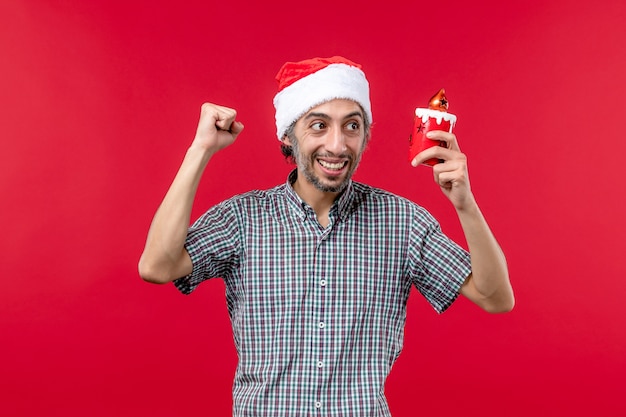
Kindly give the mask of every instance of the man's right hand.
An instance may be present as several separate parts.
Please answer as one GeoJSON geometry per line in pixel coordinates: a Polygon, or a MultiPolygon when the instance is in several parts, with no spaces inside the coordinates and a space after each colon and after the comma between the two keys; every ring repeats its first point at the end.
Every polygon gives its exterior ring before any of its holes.
{"type": "Polygon", "coordinates": [[[196,146],[212,154],[232,144],[244,127],[241,122],[236,121],[237,112],[234,109],[210,103],[204,103],[201,108],[201,112],[195,138],[192,144],[192,148],[196,146]]]}

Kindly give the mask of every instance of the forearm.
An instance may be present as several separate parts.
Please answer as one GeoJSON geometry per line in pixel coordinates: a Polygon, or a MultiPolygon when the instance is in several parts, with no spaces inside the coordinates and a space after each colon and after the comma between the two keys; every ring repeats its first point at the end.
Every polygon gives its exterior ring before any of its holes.
{"type": "Polygon", "coordinates": [[[139,263],[139,273],[146,281],[161,283],[170,281],[191,272],[191,266],[184,248],[194,200],[201,177],[211,156],[209,152],[192,145],[187,152],[176,176],[157,211],[153,219],[149,230],[145,247],[139,263]]]}
{"type": "Polygon", "coordinates": [[[491,312],[503,312],[510,311],[514,305],[514,296],[509,279],[508,268],[505,256],[500,246],[495,238],[477,204],[472,199],[472,203],[457,211],[466,239],[471,258],[472,274],[470,278],[462,288],[462,293],[484,309],[491,312]]]}

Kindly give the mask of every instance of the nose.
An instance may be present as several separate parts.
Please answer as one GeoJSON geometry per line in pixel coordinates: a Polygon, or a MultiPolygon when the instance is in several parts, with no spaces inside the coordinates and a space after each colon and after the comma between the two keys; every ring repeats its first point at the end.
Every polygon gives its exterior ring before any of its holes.
{"type": "Polygon", "coordinates": [[[345,136],[340,126],[336,126],[329,130],[328,137],[326,143],[326,149],[330,152],[335,155],[340,155],[344,153],[347,149],[345,136]]]}

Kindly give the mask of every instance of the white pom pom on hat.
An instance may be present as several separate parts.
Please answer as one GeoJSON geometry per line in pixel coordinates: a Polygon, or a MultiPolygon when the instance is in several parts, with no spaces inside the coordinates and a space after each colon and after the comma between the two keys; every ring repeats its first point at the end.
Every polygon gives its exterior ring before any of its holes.
{"type": "Polygon", "coordinates": [[[314,58],[302,61],[285,63],[276,76],[279,86],[279,90],[273,101],[276,112],[275,116],[278,140],[282,139],[288,127],[312,108],[334,99],[350,99],[361,105],[370,124],[372,123],[372,114],[369,93],[369,84],[360,65],[340,56],[336,56],[328,58],[314,58]]]}

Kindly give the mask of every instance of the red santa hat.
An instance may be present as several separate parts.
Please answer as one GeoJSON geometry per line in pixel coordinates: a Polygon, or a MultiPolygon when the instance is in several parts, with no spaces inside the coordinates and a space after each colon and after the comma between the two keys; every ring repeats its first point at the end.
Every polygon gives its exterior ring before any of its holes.
{"type": "Polygon", "coordinates": [[[282,140],[287,128],[313,107],[334,99],[350,99],[361,105],[370,124],[372,123],[372,116],[369,92],[369,84],[360,65],[340,56],[336,56],[328,58],[315,58],[297,62],[286,62],[276,76],[279,86],[279,90],[273,101],[276,111],[275,115],[278,139],[282,140]]]}

